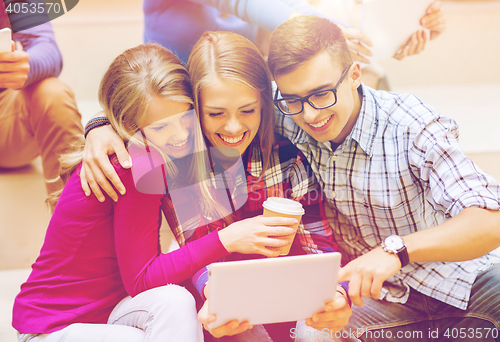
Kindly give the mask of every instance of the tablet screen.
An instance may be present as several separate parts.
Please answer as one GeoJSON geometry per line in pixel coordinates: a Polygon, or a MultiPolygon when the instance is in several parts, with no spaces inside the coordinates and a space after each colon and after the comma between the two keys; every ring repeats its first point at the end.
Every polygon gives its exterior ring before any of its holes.
{"type": "Polygon", "coordinates": [[[295,256],[216,263],[209,265],[209,312],[216,315],[217,320],[209,326],[213,328],[235,319],[239,321],[247,321],[251,324],[264,324],[299,320],[309,318],[315,313],[321,311],[326,303],[334,299],[341,255],[337,253],[326,253],[295,256]]]}

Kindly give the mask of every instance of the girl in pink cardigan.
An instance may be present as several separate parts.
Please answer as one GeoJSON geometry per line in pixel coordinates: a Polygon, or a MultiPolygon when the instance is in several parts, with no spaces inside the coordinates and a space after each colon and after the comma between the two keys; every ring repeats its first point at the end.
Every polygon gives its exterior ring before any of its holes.
{"type": "MultiPolygon", "coordinates": [[[[192,95],[188,74],[179,59],[169,51],[156,44],[146,44],[126,51],[115,59],[107,71],[100,85],[99,100],[113,128],[126,141],[134,165],[133,169],[123,169],[115,156],[111,162],[128,191],[115,202],[110,199],[102,203],[94,196],[86,196],[80,185],[81,150],[63,158],[68,168],[69,179],[61,194],[47,230],[45,241],[31,274],[16,298],[13,310],[13,326],[19,333],[19,341],[25,342],[86,341],[118,341],[122,342],[157,341],[203,341],[203,336],[192,295],[178,284],[192,277],[199,269],[226,256],[233,251],[246,252],[238,244],[250,234],[230,234],[231,230],[215,231],[170,253],[162,254],[159,247],[162,200],[166,194],[161,192],[147,192],[149,188],[163,188],[158,183],[180,178],[189,180],[196,185],[204,163],[185,157],[201,150],[202,138],[196,114],[192,108],[192,95]],[[198,171],[182,175],[175,160],[181,163],[194,163],[187,169],[198,171]],[[162,177],[157,177],[151,165],[161,172],[162,177]]],[[[277,218],[265,223],[269,225],[293,225],[292,219],[277,218]]],[[[266,245],[283,246],[288,242],[261,237],[266,245]]],[[[292,228],[268,227],[281,230],[283,235],[289,234],[292,228]]],[[[197,204],[205,199],[201,185],[197,191],[200,195],[197,204]]],[[[241,227],[234,223],[233,230],[241,227]]]]}

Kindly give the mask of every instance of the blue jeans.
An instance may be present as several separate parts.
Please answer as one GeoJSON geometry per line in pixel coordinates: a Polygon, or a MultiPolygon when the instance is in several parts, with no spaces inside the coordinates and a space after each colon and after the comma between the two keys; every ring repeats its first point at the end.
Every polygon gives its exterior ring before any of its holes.
{"type": "Polygon", "coordinates": [[[265,329],[262,325],[256,325],[251,329],[245,332],[237,335],[231,336],[226,336],[219,338],[211,338],[215,342],[273,342],[271,338],[265,329]]]}
{"type": "Polygon", "coordinates": [[[329,337],[320,337],[308,338],[307,334],[296,339],[297,342],[358,341],[450,341],[500,341],[500,264],[492,266],[478,275],[473,285],[469,305],[466,310],[461,310],[413,290],[410,291],[409,299],[406,304],[390,303],[384,300],[375,300],[363,298],[365,305],[361,307],[353,306],[353,313],[348,324],[340,333],[331,333],[329,337]]]}
{"type": "Polygon", "coordinates": [[[243,333],[237,335],[231,336],[226,336],[218,339],[213,337],[213,341],[218,342],[292,342],[294,341],[292,333],[296,326],[296,322],[285,322],[283,323],[270,324],[262,325],[256,325],[251,329],[243,333]]]}

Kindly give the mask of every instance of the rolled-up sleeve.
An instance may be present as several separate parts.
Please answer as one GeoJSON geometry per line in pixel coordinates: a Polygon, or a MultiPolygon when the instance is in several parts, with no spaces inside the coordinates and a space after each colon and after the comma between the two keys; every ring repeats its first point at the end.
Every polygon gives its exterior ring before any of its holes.
{"type": "Polygon", "coordinates": [[[456,215],[465,208],[474,206],[491,210],[500,210],[500,184],[490,175],[482,170],[469,159],[461,149],[458,142],[458,127],[453,120],[444,117],[440,117],[428,123],[416,136],[410,151],[410,160],[413,167],[417,169],[420,179],[427,185],[434,202],[441,207],[445,214],[452,217],[456,215]]]}

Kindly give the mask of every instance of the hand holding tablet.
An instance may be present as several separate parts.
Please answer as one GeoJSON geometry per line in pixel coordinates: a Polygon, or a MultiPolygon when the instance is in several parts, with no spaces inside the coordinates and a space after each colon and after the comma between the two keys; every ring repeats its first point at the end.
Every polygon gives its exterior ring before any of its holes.
{"type": "Polygon", "coordinates": [[[293,321],[310,318],[315,314],[324,314],[326,304],[332,302],[335,297],[340,258],[340,253],[327,253],[268,259],[260,259],[210,264],[209,272],[208,304],[204,305],[205,315],[215,314],[216,320],[207,325],[209,329],[214,329],[234,320],[241,323],[246,321],[249,325],[293,321]]]}
{"type": "Polygon", "coordinates": [[[420,23],[420,19],[426,14],[426,10],[432,4],[434,0],[369,0],[359,1],[351,0],[335,1],[321,0],[317,6],[318,10],[325,14],[330,16],[358,29],[367,35],[373,44],[370,48],[372,54],[369,58],[371,62],[377,62],[391,57],[400,51],[405,45],[409,44],[409,40],[417,31],[424,30],[420,23]]]}
{"type": "MultiPolygon", "coordinates": [[[[316,330],[329,329],[336,332],[346,324],[351,314],[351,309],[347,302],[347,295],[342,288],[337,289],[337,278],[341,258],[339,253],[326,253],[267,259],[259,259],[209,264],[209,283],[204,290],[207,299],[198,315],[198,319],[214,337],[239,334],[252,328],[254,324],[266,324],[307,319],[306,324],[316,330]],[[336,300],[335,296],[337,291],[343,292],[336,300]]],[[[304,211],[300,203],[289,199],[270,197],[263,204],[265,218],[280,217],[297,219],[296,224],[292,226],[295,232],[289,236],[268,236],[270,237],[292,241],[304,211]]],[[[283,255],[288,255],[291,243],[287,245],[278,248],[266,247],[283,255]]]]}
{"type": "Polygon", "coordinates": [[[231,336],[239,334],[254,327],[247,322],[238,322],[237,320],[233,320],[221,325],[214,328],[211,328],[212,323],[216,321],[216,314],[210,314],[208,310],[209,305],[208,292],[209,285],[207,284],[204,292],[207,299],[198,313],[198,321],[202,323],[205,330],[207,330],[213,337],[218,338],[225,336],[231,336]]]}

